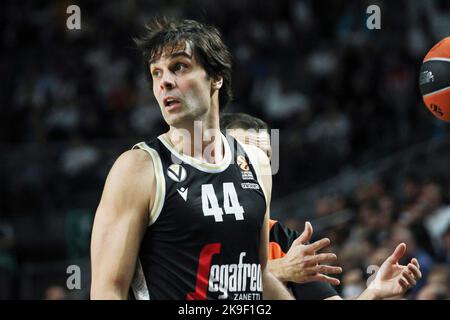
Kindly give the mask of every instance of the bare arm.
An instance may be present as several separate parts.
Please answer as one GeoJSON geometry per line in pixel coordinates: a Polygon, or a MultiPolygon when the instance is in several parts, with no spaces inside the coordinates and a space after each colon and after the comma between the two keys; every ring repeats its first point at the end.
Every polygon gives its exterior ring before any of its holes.
{"type": "Polygon", "coordinates": [[[369,285],[367,289],[356,299],[361,300],[367,300],[382,299],[403,296],[407,290],[415,286],[417,280],[421,279],[422,275],[420,271],[420,265],[417,259],[413,258],[407,265],[400,265],[398,261],[402,258],[406,251],[406,244],[400,243],[396,248],[392,254],[384,262],[378,271],[373,281],[369,285]]]}
{"type": "Polygon", "coordinates": [[[265,220],[261,233],[260,258],[260,262],[262,270],[263,290],[263,298],[266,300],[292,300],[294,299],[287,289],[269,270],[267,266],[268,255],[269,241],[269,228],[268,224],[269,216],[269,209],[267,209],[265,220]]]}
{"type": "Polygon", "coordinates": [[[126,151],[119,157],[113,166],[107,178],[100,203],[97,210],[94,221],[91,242],[91,264],[92,270],[91,299],[127,299],[131,281],[134,274],[139,247],[149,221],[149,210],[153,203],[153,197],[155,190],[154,170],[151,158],[145,151],[139,150],[126,151]]]}
{"type": "Polygon", "coordinates": [[[342,268],[337,266],[332,266],[324,264],[326,262],[335,262],[337,259],[336,255],[331,253],[319,253],[317,252],[330,244],[330,240],[326,238],[321,239],[311,244],[307,244],[312,237],[313,231],[312,225],[306,221],[304,231],[292,244],[285,256],[281,258],[268,261],[269,270],[281,281],[284,282],[307,283],[305,282],[317,281],[329,283],[333,285],[339,285],[339,280],[326,274],[338,274],[342,272],[342,268]]]}
{"type": "MultiPolygon", "coordinates": [[[[406,245],[402,243],[397,246],[392,255],[386,259],[377,273],[374,280],[370,284],[367,289],[362,292],[355,300],[375,300],[403,296],[408,289],[415,286],[417,280],[421,279],[422,275],[420,271],[420,265],[417,259],[413,258],[406,266],[399,264],[399,261],[406,251],[406,245]]],[[[342,300],[342,298],[338,296],[329,297],[330,300],[342,300]]]]}
{"type": "Polygon", "coordinates": [[[258,172],[258,178],[264,190],[267,206],[263,225],[261,230],[260,253],[260,261],[262,273],[263,289],[263,299],[269,299],[292,300],[293,298],[287,289],[269,270],[267,266],[269,246],[269,228],[270,206],[272,183],[272,178],[270,164],[269,160],[265,154],[259,149],[253,146],[246,145],[246,150],[252,157],[257,162],[252,164],[258,172]]]}

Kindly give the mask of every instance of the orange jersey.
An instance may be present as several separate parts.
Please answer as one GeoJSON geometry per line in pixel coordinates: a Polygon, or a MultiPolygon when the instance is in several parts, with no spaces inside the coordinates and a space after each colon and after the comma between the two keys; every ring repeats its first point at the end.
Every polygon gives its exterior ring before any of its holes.
{"type": "Polygon", "coordinates": [[[284,257],[292,244],[296,238],[300,235],[297,231],[291,230],[282,224],[275,220],[270,219],[269,222],[269,260],[276,259],[284,257]]]}

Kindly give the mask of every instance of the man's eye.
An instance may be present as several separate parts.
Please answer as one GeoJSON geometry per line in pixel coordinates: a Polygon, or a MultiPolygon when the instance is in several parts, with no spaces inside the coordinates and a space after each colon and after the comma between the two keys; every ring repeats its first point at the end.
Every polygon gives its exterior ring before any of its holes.
{"type": "Polygon", "coordinates": [[[152,72],[152,76],[155,77],[159,77],[161,75],[161,71],[159,70],[155,70],[152,72]]]}
{"type": "Polygon", "coordinates": [[[180,71],[188,67],[187,66],[187,65],[183,63],[177,63],[174,68],[175,71],[180,71]]]}

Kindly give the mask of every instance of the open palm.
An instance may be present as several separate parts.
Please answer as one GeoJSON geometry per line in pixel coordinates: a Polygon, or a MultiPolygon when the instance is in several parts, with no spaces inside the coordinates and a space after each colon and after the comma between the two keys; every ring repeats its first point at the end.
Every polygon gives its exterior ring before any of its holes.
{"type": "Polygon", "coordinates": [[[374,280],[369,284],[369,289],[374,290],[379,298],[387,298],[404,294],[408,289],[416,285],[416,280],[421,278],[420,266],[417,259],[413,258],[408,265],[400,265],[399,261],[406,251],[406,245],[401,242],[396,248],[391,256],[386,259],[378,271],[374,280]]]}

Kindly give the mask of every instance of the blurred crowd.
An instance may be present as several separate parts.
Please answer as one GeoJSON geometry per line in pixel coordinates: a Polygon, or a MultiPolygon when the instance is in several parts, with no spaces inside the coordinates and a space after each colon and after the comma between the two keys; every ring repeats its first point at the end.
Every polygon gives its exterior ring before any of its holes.
{"type": "MultiPolygon", "coordinates": [[[[315,234],[315,238],[328,237],[331,241],[331,247],[326,250],[338,254],[338,265],[342,266],[341,284],[338,288],[339,293],[346,298],[356,297],[365,289],[370,277],[393,252],[396,246],[403,242],[407,245],[407,251],[399,263],[406,264],[415,256],[419,261],[423,277],[411,291],[405,296],[410,299],[450,299],[450,175],[428,176],[413,171],[396,178],[381,178],[375,181],[358,186],[354,191],[348,194],[336,194],[320,198],[316,202],[313,218],[313,225],[320,226],[320,220],[347,215],[348,219],[335,222],[332,227],[321,229],[315,234]]],[[[303,220],[295,216],[285,221],[288,226],[301,232],[303,227],[303,220]]]]}
{"type": "MultiPolygon", "coordinates": [[[[245,112],[263,118],[273,128],[280,129],[280,170],[274,178],[274,199],[337,174],[342,168],[380,159],[384,156],[418,142],[439,139],[449,132],[449,126],[434,119],[424,106],[418,90],[418,71],[425,53],[450,31],[450,3],[444,0],[422,1],[409,0],[391,1],[338,0],[329,2],[305,0],[261,1],[252,0],[206,1],[152,0],[117,0],[105,2],[76,1],[81,10],[81,30],[68,30],[66,25],[68,1],[5,1],[0,12],[0,72],[2,79],[0,94],[1,197],[0,202],[0,268],[9,271],[1,273],[0,297],[20,297],[20,292],[9,289],[19,282],[21,266],[26,262],[86,257],[88,253],[89,230],[107,172],[116,157],[137,142],[151,139],[166,129],[143,72],[143,62],[131,38],[140,34],[145,22],[157,14],[198,19],[219,27],[234,57],[233,76],[234,100],[226,111],[245,112]],[[382,13],[381,30],[366,29],[366,7],[378,3],[382,13]]],[[[412,179],[409,186],[411,190],[397,200],[384,185],[355,190],[351,207],[356,214],[351,228],[342,226],[332,231],[333,240],[347,271],[343,283],[349,283],[349,292],[353,292],[363,279],[357,268],[369,263],[376,264],[391,248],[391,244],[401,239],[410,241],[408,254],[417,255],[428,275],[417,289],[423,296],[442,295],[442,285],[448,292],[449,231],[442,221],[448,221],[448,191],[444,185],[412,179]]],[[[329,198],[317,201],[317,215],[327,215],[331,205],[329,198]]],[[[340,197],[334,205],[344,207],[351,203],[340,197]]]]}

